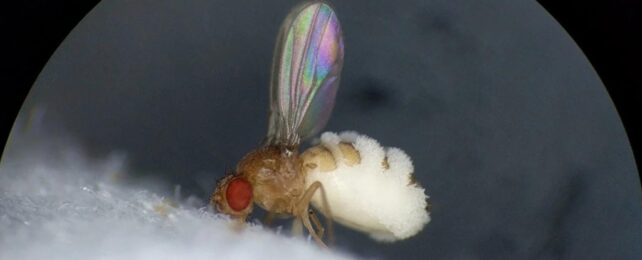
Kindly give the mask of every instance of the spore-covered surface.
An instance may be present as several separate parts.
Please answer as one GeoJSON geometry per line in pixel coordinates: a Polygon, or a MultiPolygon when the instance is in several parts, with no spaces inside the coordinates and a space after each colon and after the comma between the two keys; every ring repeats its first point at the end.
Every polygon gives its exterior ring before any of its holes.
{"type": "Polygon", "coordinates": [[[197,198],[183,194],[178,186],[173,194],[157,193],[153,190],[168,190],[163,184],[150,182],[138,183],[127,183],[127,176],[132,174],[128,168],[125,158],[116,153],[104,158],[88,159],[82,149],[69,139],[53,141],[32,131],[25,134],[13,135],[14,146],[5,155],[5,160],[0,167],[0,252],[0,259],[235,259],[352,259],[346,253],[323,251],[314,242],[283,236],[254,223],[246,226],[242,231],[236,230],[233,222],[221,215],[215,214],[197,198]]]}
{"type": "MultiPolygon", "coordinates": [[[[379,244],[362,234],[338,228],[337,246],[363,257],[398,258],[605,258],[632,259],[642,255],[642,195],[633,157],[625,132],[608,94],[583,54],[554,19],[533,1],[331,1],[343,26],[345,61],[336,106],[326,131],[354,130],[370,136],[384,144],[402,148],[413,160],[417,181],[429,191],[432,203],[431,222],[414,238],[391,244],[379,244]]],[[[272,53],[280,21],[298,1],[162,1],[103,1],[70,33],[39,76],[21,113],[31,119],[28,129],[52,123],[64,126],[64,132],[78,139],[92,157],[102,158],[113,151],[121,151],[130,163],[134,180],[154,179],[170,185],[180,184],[184,193],[206,198],[217,180],[245,154],[259,144],[267,131],[268,91],[272,53]]]]}

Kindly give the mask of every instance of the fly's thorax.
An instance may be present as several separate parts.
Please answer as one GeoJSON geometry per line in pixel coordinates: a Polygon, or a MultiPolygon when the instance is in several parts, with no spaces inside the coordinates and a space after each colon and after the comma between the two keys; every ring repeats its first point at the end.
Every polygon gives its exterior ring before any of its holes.
{"type": "Polygon", "coordinates": [[[252,183],[254,194],[254,201],[261,207],[268,211],[279,214],[292,214],[291,209],[303,193],[305,188],[305,181],[304,176],[301,172],[301,161],[298,154],[295,150],[279,146],[265,146],[249,153],[240,161],[237,167],[238,174],[245,177],[252,183]]]}

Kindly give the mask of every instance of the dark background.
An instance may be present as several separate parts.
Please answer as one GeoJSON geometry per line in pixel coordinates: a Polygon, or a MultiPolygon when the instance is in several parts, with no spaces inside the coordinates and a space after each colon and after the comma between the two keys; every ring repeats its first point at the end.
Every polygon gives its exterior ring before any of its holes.
{"type": "MultiPolygon", "coordinates": [[[[638,170],[642,159],[642,129],[637,111],[642,109],[642,78],[639,73],[642,66],[642,30],[639,25],[642,24],[641,5],[639,1],[616,0],[612,1],[574,1],[538,0],[540,4],[557,20],[576,42],[590,61],[607,89],[623,122],[634,151],[638,170]]],[[[51,55],[70,31],[99,1],[92,0],[70,1],[56,1],[34,0],[4,6],[1,25],[3,33],[3,58],[0,62],[2,74],[2,93],[0,101],[4,105],[1,114],[0,143],[4,144],[23,101],[36,78],[51,55]]]]}
{"type": "MultiPolygon", "coordinates": [[[[415,256],[413,250],[421,248],[437,257],[474,255],[491,257],[512,256],[566,257],[617,252],[627,256],[639,249],[627,245],[638,244],[639,189],[632,188],[631,174],[635,172],[621,127],[592,72],[582,64],[564,68],[567,60],[578,60],[574,47],[561,43],[553,26],[537,27],[515,14],[501,14],[499,21],[518,21],[519,25],[486,23],[478,16],[466,21],[453,7],[431,6],[425,20],[410,20],[426,30],[410,36],[431,48],[428,54],[399,50],[403,57],[367,52],[400,46],[422,48],[426,46],[409,42],[399,43],[384,34],[352,30],[345,41],[362,44],[373,35],[376,45],[350,49],[349,71],[339,94],[337,111],[328,128],[332,130],[353,129],[369,134],[388,145],[397,145],[409,152],[421,174],[418,181],[427,184],[435,203],[433,221],[418,238],[390,246],[377,246],[362,237],[343,233],[339,239],[359,255],[415,256]],[[399,75],[381,75],[389,69],[376,63],[375,55],[392,63],[409,66],[396,71],[399,75]],[[387,119],[414,127],[394,123],[376,125],[377,120],[387,119]],[[421,90],[405,87],[418,82],[428,87],[421,90]],[[474,38],[475,29],[482,29],[486,38],[474,38]],[[417,69],[430,68],[427,75],[417,75],[417,69]],[[513,72],[493,70],[498,65],[513,72]],[[400,111],[411,121],[398,117],[400,111]],[[483,23],[478,27],[470,20],[483,23]]],[[[141,34],[150,20],[126,21],[107,34],[113,38],[75,38],[75,45],[63,49],[41,82],[40,101],[48,99],[64,112],[76,130],[104,152],[116,143],[134,149],[134,161],[152,171],[169,171],[165,181],[184,184],[187,190],[198,190],[199,186],[186,183],[192,172],[178,174],[189,166],[192,170],[217,171],[223,162],[231,163],[261,138],[265,117],[249,123],[228,113],[263,116],[265,106],[251,108],[255,102],[265,103],[264,87],[253,82],[267,82],[264,64],[268,63],[273,33],[250,27],[252,21],[240,21],[241,31],[224,36],[215,31],[197,36],[207,38],[202,42],[194,39],[193,32],[200,32],[214,21],[229,21],[219,10],[217,18],[196,25],[186,24],[171,25],[172,21],[194,21],[179,15],[164,21],[164,29],[176,34],[162,44],[177,44],[178,53],[160,60],[143,51],[160,47],[155,45],[133,46],[141,51],[141,64],[136,58],[123,65],[136,73],[127,76],[115,64],[132,47],[125,37],[133,35],[146,44],[165,38],[160,34],[141,34]],[[203,49],[214,55],[222,55],[210,45],[195,45],[210,41],[239,60],[231,67],[193,54],[203,49]],[[227,80],[211,98],[231,97],[240,103],[232,105],[226,100],[212,100],[224,107],[212,108],[207,96],[190,96],[210,89],[215,79],[227,80]],[[171,125],[200,126],[181,132],[154,122],[165,115],[152,114],[155,106],[168,105],[178,111],[163,108],[171,125]],[[105,99],[90,99],[98,110],[87,109],[82,96],[92,93],[83,87],[95,83],[94,91],[104,91],[105,99]],[[108,91],[119,83],[128,86],[138,79],[148,88],[114,88],[118,93],[108,91]],[[100,56],[104,46],[119,48],[115,56],[100,56]],[[229,129],[208,121],[213,117],[228,119],[229,129]],[[120,94],[133,110],[114,107],[120,94]],[[113,77],[96,79],[102,63],[113,77]],[[162,91],[175,91],[176,98],[163,100],[162,91]],[[174,74],[154,74],[154,70],[175,72],[183,78],[173,78],[174,74]],[[217,65],[210,74],[199,64],[217,65]],[[71,48],[84,45],[103,44],[102,48],[71,48]],[[191,87],[183,91],[174,87],[182,83],[191,87]],[[115,115],[127,115],[129,121],[119,121],[115,115]],[[75,91],[58,94],[66,85],[75,91]],[[259,45],[248,40],[259,35],[259,45]],[[253,79],[241,73],[249,69],[253,79]],[[153,89],[154,84],[169,89],[153,89]],[[129,129],[137,119],[138,127],[129,129]],[[51,84],[62,88],[45,88],[51,84]],[[182,36],[188,44],[178,41],[182,36]]],[[[559,19],[585,52],[607,87],[625,124],[631,142],[636,143],[633,107],[640,103],[633,71],[639,68],[640,58],[633,14],[638,10],[619,2],[616,9],[603,6],[570,3],[566,6],[547,7],[552,13],[577,12],[559,19]]],[[[25,95],[53,51],[92,5],[75,8],[49,4],[37,5],[32,2],[20,9],[7,9],[15,19],[2,24],[9,27],[8,52],[15,58],[6,64],[9,78],[24,81],[2,85],[24,90],[7,120],[7,132],[25,95]]],[[[353,14],[344,16],[345,25],[364,29],[364,21],[372,22],[372,17],[361,17],[350,2],[342,2],[340,12],[353,14]]],[[[276,16],[289,5],[281,3],[277,11],[257,11],[251,15],[271,15],[267,24],[276,24],[280,18],[276,16]]],[[[200,197],[210,189],[213,175],[204,172],[202,181],[200,197]]],[[[389,14],[388,9],[374,6],[365,13],[389,14]]],[[[474,14],[474,9],[466,5],[464,15],[474,14]]],[[[208,17],[208,11],[199,11],[197,17],[208,17]]],[[[213,56],[223,61],[232,60],[224,56],[213,56]]],[[[398,18],[398,13],[381,19],[398,18]]],[[[105,27],[96,27],[97,31],[105,33],[105,27]]],[[[245,5],[236,3],[235,12],[245,5]]],[[[408,38],[407,31],[396,36],[408,38]]],[[[95,27],[85,27],[85,34],[95,27]]]]}

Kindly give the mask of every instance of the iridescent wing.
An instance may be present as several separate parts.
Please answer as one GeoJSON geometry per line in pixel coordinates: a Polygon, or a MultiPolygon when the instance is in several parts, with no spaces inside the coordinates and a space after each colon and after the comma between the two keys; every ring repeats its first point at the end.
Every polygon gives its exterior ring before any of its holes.
{"type": "Polygon", "coordinates": [[[334,11],[328,4],[316,1],[302,4],[294,8],[286,18],[280,30],[275,49],[270,90],[270,122],[267,139],[268,144],[277,144],[291,146],[296,146],[302,140],[317,134],[326,124],[332,111],[337,90],[339,85],[340,75],[343,63],[343,46],[342,33],[339,22],[334,11]]]}

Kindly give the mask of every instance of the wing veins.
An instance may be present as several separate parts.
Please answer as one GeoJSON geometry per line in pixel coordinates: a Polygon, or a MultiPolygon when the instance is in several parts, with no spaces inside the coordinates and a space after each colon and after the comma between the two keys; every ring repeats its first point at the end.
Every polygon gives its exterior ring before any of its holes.
{"type": "MultiPolygon", "coordinates": [[[[301,102],[301,95],[299,95],[299,91],[301,91],[301,88],[303,79],[303,75],[304,71],[303,68],[305,64],[303,62],[308,55],[311,41],[311,36],[315,28],[310,28],[307,33],[304,48],[304,55],[301,55],[300,61],[297,72],[297,83],[294,88],[296,89],[297,93],[295,106],[298,106],[301,102]]],[[[296,130],[302,119],[300,113],[305,109],[300,109],[295,111],[294,119],[295,123],[292,126],[294,134],[298,134],[296,130]]],[[[316,24],[321,6],[316,8],[311,24],[316,24]]]]}
{"type": "MultiPolygon", "coordinates": [[[[308,112],[307,111],[312,101],[313,93],[316,94],[317,91],[318,93],[319,88],[315,88],[313,91],[309,91],[306,96],[304,108],[304,111],[308,112]]],[[[331,13],[331,15],[326,22],[323,29],[321,34],[322,38],[325,34],[330,23],[335,13],[331,13]]],[[[318,57],[318,52],[321,46],[321,44],[319,44],[316,49],[314,53],[315,64],[318,57]]],[[[317,80],[316,75],[316,65],[314,71],[313,69],[313,74],[312,78],[314,81],[314,83],[316,83],[317,80]]],[[[306,114],[307,114],[306,112],[301,120],[303,120],[306,114]]],[[[313,84],[311,85],[317,85],[313,84]]]]}

